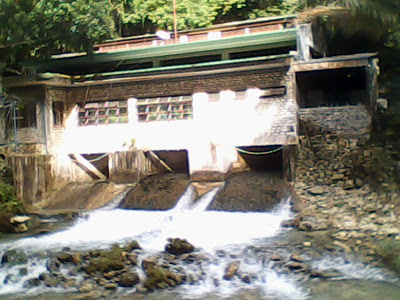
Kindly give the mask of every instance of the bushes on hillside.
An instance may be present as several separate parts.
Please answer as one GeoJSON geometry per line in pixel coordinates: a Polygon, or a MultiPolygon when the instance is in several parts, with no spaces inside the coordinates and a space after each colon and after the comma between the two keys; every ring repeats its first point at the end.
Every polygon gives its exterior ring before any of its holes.
{"type": "Polygon", "coordinates": [[[0,211],[4,211],[12,213],[20,213],[24,211],[24,209],[22,203],[16,198],[14,187],[1,181],[0,182],[0,211]]]}

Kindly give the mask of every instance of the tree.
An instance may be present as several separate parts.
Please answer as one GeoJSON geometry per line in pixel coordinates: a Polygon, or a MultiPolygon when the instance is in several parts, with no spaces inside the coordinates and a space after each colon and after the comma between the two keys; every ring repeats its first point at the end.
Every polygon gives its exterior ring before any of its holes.
{"type": "Polygon", "coordinates": [[[44,58],[56,53],[71,51],[92,51],[94,43],[114,35],[114,24],[113,19],[109,14],[110,3],[106,0],[10,0],[2,0],[0,4],[0,21],[2,25],[0,29],[0,58],[1,66],[0,73],[6,69],[14,68],[18,70],[18,64],[22,61],[33,58],[44,58]]]}
{"type": "MultiPolygon", "coordinates": [[[[238,20],[250,19],[260,17],[293,13],[297,7],[297,0],[195,0],[177,0],[178,28],[180,30],[208,27],[216,23],[238,20]]],[[[155,30],[157,28],[167,30],[173,30],[173,11],[172,0],[111,0],[113,13],[118,29],[119,35],[124,36],[131,35],[138,32],[144,33],[155,30]]]]}

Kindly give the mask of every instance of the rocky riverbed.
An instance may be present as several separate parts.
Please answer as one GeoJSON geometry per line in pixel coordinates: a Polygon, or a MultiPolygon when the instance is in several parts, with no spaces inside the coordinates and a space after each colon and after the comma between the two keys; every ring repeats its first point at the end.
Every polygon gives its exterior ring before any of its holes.
{"type": "Polygon", "coordinates": [[[377,265],[381,264],[381,258],[377,251],[381,242],[390,239],[400,240],[400,211],[399,206],[400,200],[399,151],[391,145],[377,146],[367,141],[365,137],[347,138],[328,135],[321,135],[309,137],[302,136],[296,171],[297,177],[294,185],[294,190],[298,197],[295,202],[294,208],[298,213],[294,220],[283,225],[293,226],[299,230],[318,236],[324,236],[325,247],[328,251],[334,249],[347,255],[352,254],[359,256],[364,261],[377,265]]]}

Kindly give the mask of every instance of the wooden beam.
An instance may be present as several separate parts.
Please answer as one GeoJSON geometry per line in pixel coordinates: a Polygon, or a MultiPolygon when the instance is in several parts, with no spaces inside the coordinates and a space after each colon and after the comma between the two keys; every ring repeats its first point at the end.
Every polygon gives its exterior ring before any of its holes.
{"type": "Polygon", "coordinates": [[[174,173],[174,171],[162,160],[153,152],[152,151],[148,151],[150,154],[151,155],[163,165],[166,169],[172,173],[174,173]]]}
{"type": "Polygon", "coordinates": [[[295,64],[291,67],[294,72],[315,71],[331,69],[339,69],[348,68],[361,67],[365,67],[369,65],[369,63],[367,59],[362,59],[364,60],[353,60],[351,61],[347,60],[343,61],[327,62],[317,62],[307,63],[295,64]]]}
{"type": "Polygon", "coordinates": [[[107,178],[104,174],[99,171],[96,167],[82,156],[83,155],[77,154],[72,154],[73,158],[74,158],[74,162],[78,164],[81,168],[87,172],[87,170],[93,174],[99,179],[106,180],[107,178]]]}

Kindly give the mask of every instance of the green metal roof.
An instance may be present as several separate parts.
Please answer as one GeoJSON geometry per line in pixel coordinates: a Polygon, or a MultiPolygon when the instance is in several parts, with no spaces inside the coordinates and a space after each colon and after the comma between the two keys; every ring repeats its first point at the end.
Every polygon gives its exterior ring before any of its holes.
{"type": "Polygon", "coordinates": [[[230,66],[234,66],[243,64],[256,63],[260,63],[264,61],[276,60],[281,59],[285,59],[293,56],[290,54],[283,54],[279,55],[264,56],[256,57],[239,59],[210,62],[182,65],[151,68],[147,69],[131,70],[122,71],[106,72],[100,74],[88,74],[80,76],[73,76],[74,80],[78,81],[82,81],[99,78],[100,79],[105,79],[115,77],[123,77],[153,74],[164,72],[182,71],[189,70],[194,70],[204,68],[220,68],[230,66]]]}
{"type": "Polygon", "coordinates": [[[292,28],[282,30],[225,38],[218,40],[189,42],[189,43],[150,47],[138,49],[125,50],[102,53],[95,53],[92,55],[62,58],[55,58],[35,65],[39,72],[50,71],[55,68],[60,69],[66,66],[70,68],[74,66],[81,67],[84,65],[91,65],[105,63],[127,61],[137,62],[150,61],[155,58],[160,60],[181,57],[185,57],[210,54],[224,51],[237,52],[263,48],[264,49],[283,47],[296,45],[297,29],[292,28]]]}

